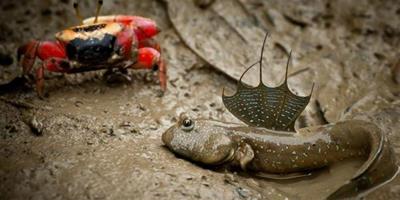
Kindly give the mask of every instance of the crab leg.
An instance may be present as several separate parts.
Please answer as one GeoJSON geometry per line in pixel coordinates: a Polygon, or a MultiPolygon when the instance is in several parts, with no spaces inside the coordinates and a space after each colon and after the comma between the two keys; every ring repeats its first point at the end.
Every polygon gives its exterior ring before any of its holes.
{"type": "Polygon", "coordinates": [[[36,70],[36,89],[38,96],[42,98],[43,96],[44,80],[44,62],[43,65],[36,70]]]}
{"type": "Polygon", "coordinates": [[[43,93],[44,85],[44,70],[47,69],[48,71],[57,72],[67,72],[71,69],[69,61],[67,59],[55,57],[52,57],[47,59],[43,62],[41,67],[39,67],[36,71],[36,89],[39,97],[43,97],[44,91],[43,93]]]}
{"type": "Polygon", "coordinates": [[[160,84],[162,90],[165,91],[166,89],[167,81],[166,83],[167,77],[166,65],[164,61],[160,58],[158,66],[159,66],[158,73],[160,84]]]}
{"type": "Polygon", "coordinates": [[[22,59],[21,65],[22,64],[24,74],[28,74],[31,71],[35,61],[36,57],[38,57],[42,60],[45,60],[51,57],[58,57],[62,58],[66,57],[66,56],[61,44],[59,42],[45,41],[41,42],[39,41],[33,40],[18,48],[17,55],[18,62],[22,59]]]}
{"type": "Polygon", "coordinates": [[[66,68],[70,66],[64,63],[69,62],[62,58],[67,58],[62,44],[57,41],[55,42],[49,41],[45,41],[41,42],[39,41],[33,40],[18,48],[17,57],[18,61],[22,60],[23,74],[29,74],[33,67],[36,57],[38,57],[44,61],[41,67],[36,70],[36,87],[38,95],[41,97],[43,96],[44,76],[44,70],[47,69],[50,71],[65,72],[66,68]],[[63,62],[59,61],[62,60],[63,62]]]}
{"type": "Polygon", "coordinates": [[[36,56],[38,47],[40,43],[39,41],[33,40],[18,48],[17,54],[17,58],[19,62],[20,61],[22,56],[23,56],[21,64],[22,64],[24,74],[28,74],[31,70],[35,61],[36,56]]]}

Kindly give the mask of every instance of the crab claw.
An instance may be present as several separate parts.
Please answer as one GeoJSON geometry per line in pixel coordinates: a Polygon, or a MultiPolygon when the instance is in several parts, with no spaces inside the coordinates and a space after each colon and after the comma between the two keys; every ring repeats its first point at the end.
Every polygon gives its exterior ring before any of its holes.
{"type": "Polygon", "coordinates": [[[160,86],[163,92],[164,91],[166,90],[166,81],[167,77],[166,72],[166,66],[164,62],[161,58],[160,52],[153,48],[149,47],[145,47],[143,48],[139,48],[137,54],[137,58],[136,62],[132,67],[132,68],[139,69],[150,69],[156,71],[158,71],[158,77],[160,82],[160,86]]]}
{"type": "Polygon", "coordinates": [[[150,38],[156,35],[160,32],[160,30],[157,25],[156,22],[150,19],[141,17],[136,17],[135,21],[133,22],[134,28],[135,26],[134,30],[139,41],[140,40],[150,38]]]}

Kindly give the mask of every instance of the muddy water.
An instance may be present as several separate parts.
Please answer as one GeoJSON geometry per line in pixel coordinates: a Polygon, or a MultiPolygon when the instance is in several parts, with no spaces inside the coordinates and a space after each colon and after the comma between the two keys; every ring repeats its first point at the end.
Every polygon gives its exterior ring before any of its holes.
{"type": "Polygon", "coordinates": [[[327,197],[349,179],[349,177],[352,177],[357,170],[362,164],[362,160],[354,160],[350,161],[347,161],[333,166],[328,169],[322,170],[311,177],[310,178],[300,179],[296,181],[292,181],[272,182],[272,185],[277,188],[278,188],[290,197],[294,199],[311,199],[320,198],[322,199],[327,197]]]}
{"type": "MultiPolygon", "coordinates": [[[[350,177],[360,163],[351,163],[335,167],[322,172],[312,179],[281,183],[236,174],[228,171],[218,172],[198,166],[175,156],[163,147],[160,136],[175,120],[181,111],[190,111],[194,116],[236,122],[238,121],[224,109],[220,97],[223,87],[234,88],[236,81],[230,78],[242,72],[236,63],[244,67],[258,52],[249,56],[247,61],[239,52],[248,52],[244,47],[234,48],[237,40],[258,47],[258,37],[262,37],[266,26],[273,34],[266,58],[271,65],[266,66],[265,77],[272,85],[280,82],[288,48],[294,48],[293,71],[309,67],[308,71],[289,80],[290,87],[300,94],[309,90],[312,82],[316,82],[318,88],[311,105],[302,117],[302,125],[317,124],[348,118],[363,118],[373,121],[382,127],[388,135],[396,153],[400,156],[400,121],[399,86],[392,82],[391,65],[398,62],[399,45],[397,11],[400,7],[396,1],[370,4],[366,1],[356,4],[341,2],[329,5],[323,0],[313,5],[298,3],[287,5],[279,1],[235,1],[234,5],[224,6],[217,0],[209,16],[214,17],[217,12],[220,21],[225,23],[222,28],[234,25],[247,24],[245,12],[254,16],[260,22],[253,36],[253,25],[246,29],[233,30],[235,40],[230,44],[223,41],[205,54],[200,54],[205,44],[198,44],[196,53],[191,45],[195,41],[205,41],[213,33],[191,34],[177,31],[178,25],[173,20],[168,10],[173,5],[171,1],[134,1],[116,0],[105,2],[103,14],[133,14],[154,18],[159,24],[163,31],[157,38],[163,48],[163,56],[168,64],[168,91],[162,98],[158,94],[158,84],[148,80],[153,74],[143,71],[130,72],[132,83],[107,84],[102,79],[102,71],[75,75],[46,74],[46,86],[49,96],[43,100],[38,99],[32,89],[12,91],[2,95],[0,103],[0,199],[93,199],[97,198],[106,199],[273,199],[322,198],[350,177]],[[236,5],[243,5],[237,19],[228,14],[237,9],[236,5]],[[350,10],[355,7],[358,14],[352,17],[350,10]],[[215,57],[215,62],[209,61],[210,55],[215,57]],[[235,52],[224,55],[225,50],[235,52]],[[220,68],[221,63],[231,64],[220,68]],[[250,36],[243,40],[240,35],[250,36]],[[303,22],[309,25],[298,26],[303,22]]],[[[16,61],[15,52],[17,47],[32,38],[41,39],[52,39],[55,32],[70,25],[78,23],[71,8],[72,1],[23,1],[24,6],[18,1],[1,1],[0,32],[0,53],[13,59],[12,65],[0,65],[0,83],[7,83],[22,72],[16,61]]],[[[396,178],[393,182],[370,194],[369,199],[400,199],[400,179],[396,178]]],[[[81,8],[83,15],[89,16],[96,10],[94,1],[82,1],[81,8]]]]}

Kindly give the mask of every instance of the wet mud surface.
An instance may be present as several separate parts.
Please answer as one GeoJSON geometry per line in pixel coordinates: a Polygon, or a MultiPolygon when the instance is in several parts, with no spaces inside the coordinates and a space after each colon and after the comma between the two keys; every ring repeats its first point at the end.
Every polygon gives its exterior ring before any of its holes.
{"type": "MultiPolygon", "coordinates": [[[[385,132],[400,160],[400,48],[400,3],[396,0],[383,2],[373,1],[317,1],[311,2],[295,1],[290,3],[279,1],[242,0],[188,1],[179,0],[157,1],[129,1],[125,0],[105,1],[102,15],[117,14],[138,15],[155,19],[163,31],[157,36],[168,66],[168,88],[164,96],[160,95],[158,83],[154,80],[152,72],[130,70],[131,82],[106,83],[103,79],[101,71],[70,75],[46,73],[46,89],[48,96],[42,100],[37,97],[32,84],[25,85],[13,79],[21,74],[22,69],[16,60],[16,48],[31,39],[52,40],[55,32],[78,23],[73,11],[71,1],[0,1],[0,85],[14,80],[14,87],[0,87],[0,199],[285,199],[320,199],[327,196],[352,176],[362,161],[349,161],[318,172],[312,178],[279,182],[251,177],[246,174],[202,167],[177,157],[164,147],[161,140],[161,134],[176,121],[179,114],[184,111],[198,117],[238,122],[224,107],[221,100],[222,86],[232,93],[241,72],[258,58],[263,36],[266,31],[271,33],[264,57],[264,82],[271,86],[278,85],[283,79],[288,52],[293,49],[293,56],[289,74],[294,73],[289,79],[290,89],[301,95],[307,95],[313,82],[316,86],[311,102],[295,126],[300,127],[336,122],[340,120],[356,118],[376,122],[385,132]]],[[[400,199],[400,178],[396,177],[392,182],[370,193],[365,199],[400,199]]],[[[89,17],[95,12],[95,1],[81,1],[82,15],[89,17]]],[[[257,84],[258,74],[252,71],[243,79],[249,84],[257,84]]]]}

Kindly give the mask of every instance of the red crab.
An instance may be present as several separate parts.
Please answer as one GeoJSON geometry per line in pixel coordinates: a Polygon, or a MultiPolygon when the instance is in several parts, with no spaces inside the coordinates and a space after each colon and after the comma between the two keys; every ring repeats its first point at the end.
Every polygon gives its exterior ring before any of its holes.
{"type": "Polygon", "coordinates": [[[33,67],[36,57],[38,57],[43,61],[42,66],[36,69],[36,89],[39,96],[43,97],[44,79],[44,69],[52,72],[71,73],[76,73],[101,69],[109,69],[118,68],[122,70],[127,68],[140,69],[149,69],[158,70],[158,74],[161,88],[164,92],[166,88],[166,67],[160,56],[160,46],[151,38],[160,32],[154,20],[138,16],[119,15],[105,16],[98,16],[103,1],[99,0],[97,10],[96,17],[89,18],[83,21],[79,13],[78,3],[73,3],[78,17],[81,21],[81,25],[68,28],[55,34],[57,41],[39,41],[33,40],[18,48],[18,61],[23,56],[22,60],[23,74],[29,74],[33,67]]]}

